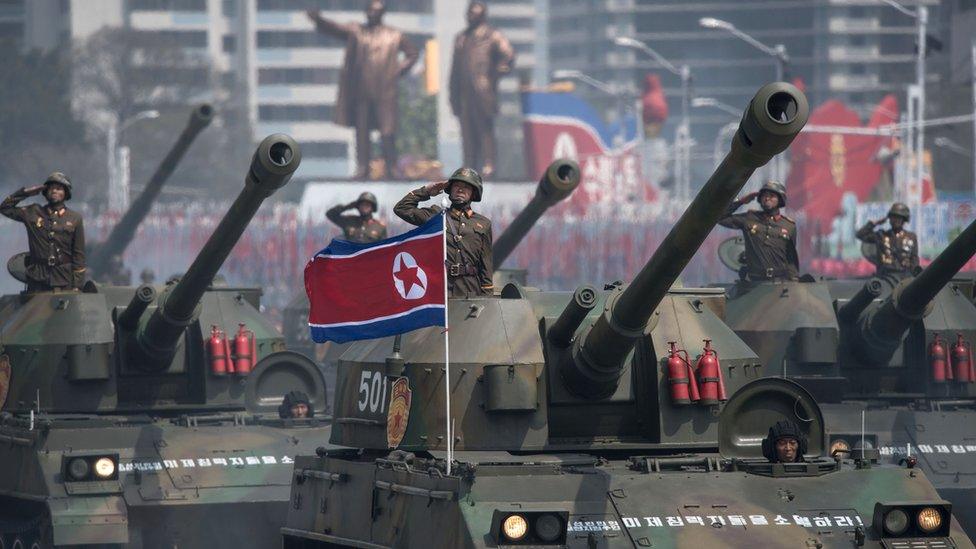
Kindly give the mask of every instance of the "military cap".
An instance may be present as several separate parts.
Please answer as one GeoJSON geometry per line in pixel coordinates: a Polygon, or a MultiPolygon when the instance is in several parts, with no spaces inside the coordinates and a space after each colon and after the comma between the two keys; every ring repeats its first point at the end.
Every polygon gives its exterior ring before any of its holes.
{"type": "Polygon", "coordinates": [[[356,203],[365,201],[372,204],[374,210],[378,210],[378,202],[376,197],[373,193],[369,192],[362,192],[359,196],[356,203]]]}
{"type": "Polygon", "coordinates": [[[785,186],[780,182],[773,180],[767,180],[762,186],[759,191],[760,195],[764,191],[769,191],[777,194],[780,200],[779,207],[786,207],[786,193],[785,186]]]}

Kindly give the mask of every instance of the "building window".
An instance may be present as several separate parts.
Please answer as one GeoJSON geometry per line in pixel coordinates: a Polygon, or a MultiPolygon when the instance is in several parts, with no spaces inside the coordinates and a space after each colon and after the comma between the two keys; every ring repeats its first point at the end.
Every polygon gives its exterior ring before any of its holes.
{"type": "Polygon", "coordinates": [[[207,0],[129,0],[129,9],[134,11],[206,11],[207,0]]]}
{"type": "Polygon", "coordinates": [[[258,70],[258,85],[299,84],[335,84],[339,82],[339,68],[263,68],[258,70]]]}
{"type": "MultiPolygon", "coordinates": [[[[325,11],[364,11],[367,3],[363,0],[258,0],[256,8],[260,11],[303,11],[310,8],[325,11]]],[[[398,0],[388,3],[388,10],[392,12],[431,13],[433,9],[433,0],[398,0]]]]}
{"type": "Polygon", "coordinates": [[[311,105],[291,104],[289,105],[260,105],[259,108],[258,116],[261,121],[288,121],[295,122],[318,121],[330,121],[333,116],[333,106],[329,105],[311,105]]]}
{"type": "Polygon", "coordinates": [[[233,35],[224,35],[222,38],[222,48],[225,53],[234,53],[236,50],[236,37],[233,35]]]}
{"type": "Polygon", "coordinates": [[[222,13],[225,17],[232,18],[237,16],[238,10],[237,4],[239,0],[222,0],[222,13]]]}
{"type": "Polygon", "coordinates": [[[343,142],[304,142],[300,144],[302,155],[305,158],[323,157],[328,158],[344,158],[348,156],[348,145],[343,142]]]}
{"type": "Polygon", "coordinates": [[[257,48],[309,48],[335,46],[341,45],[344,41],[333,38],[321,33],[309,31],[259,31],[257,34],[257,48]]]}
{"type": "Polygon", "coordinates": [[[149,36],[160,45],[164,45],[173,47],[196,48],[206,48],[208,44],[208,40],[207,31],[156,30],[147,30],[142,32],[149,36]]]}
{"type": "Polygon", "coordinates": [[[489,21],[492,26],[503,29],[529,29],[534,28],[534,21],[532,17],[494,17],[489,15],[489,21]]]}

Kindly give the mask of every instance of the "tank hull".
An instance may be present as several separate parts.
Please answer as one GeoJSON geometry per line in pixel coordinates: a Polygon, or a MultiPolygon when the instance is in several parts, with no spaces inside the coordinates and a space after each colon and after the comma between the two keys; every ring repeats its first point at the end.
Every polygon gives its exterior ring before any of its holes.
{"type": "MultiPolygon", "coordinates": [[[[584,454],[513,456],[506,453],[459,452],[455,455],[461,475],[446,478],[390,461],[355,460],[347,456],[299,457],[296,461],[296,477],[304,475],[304,481],[296,484],[293,492],[300,503],[291,509],[283,532],[285,549],[316,547],[498,547],[512,544],[500,537],[500,515],[550,513],[558,516],[563,530],[555,542],[535,546],[590,547],[850,547],[856,527],[866,534],[865,547],[882,547],[870,527],[876,499],[887,501],[930,500],[939,498],[922,474],[893,466],[856,469],[850,465],[816,477],[774,478],[749,473],[700,469],[648,471],[642,466],[654,457],[603,460],[584,454]],[[315,472],[340,473],[340,482],[314,476],[315,472]]],[[[955,522],[950,534],[957,547],[973,547],[955,522]]],[[[717,455],[684,456],[706,464],[717,455]]]]}

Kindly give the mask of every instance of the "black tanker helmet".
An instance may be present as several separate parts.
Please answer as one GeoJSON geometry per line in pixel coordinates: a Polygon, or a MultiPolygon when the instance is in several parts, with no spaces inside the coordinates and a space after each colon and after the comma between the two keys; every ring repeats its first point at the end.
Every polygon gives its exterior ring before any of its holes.
{"type": "MultiPolygon", "coordinates": [[[[759,191],[760,195],[764,191],[769,191],[775,193],[779,198],[779,207],[782,208],[786,206],[786,190],[783,184],[774,180],[767,180],[762,186],[759,191]]],[[[759,197],[757,195],[757,201],[759,201],[759,197]]]]}
{"type": "Polygon", "coordinates": [[[910,219],[910,209],[906,204],[902,203],[894,203],[889,210],[888,217],[896,216],[901,217],[905,220],[906,224],[910,219]]]}
{"type": "Polygon", "coordinates": [[[372,204],[374,211],[378,210],[378,202],[376,197],[373,193],[369,192],[364,192],[359,195],[357,200],[357,204],[364,201],[372,204]]]}
{"type": "Polygon", "coordinates": [[[447,190],[449,191],[451,182],[458,181],[470,184],[474,189],[472,198],[472,202],[477,202],[481,201],[483,189],[482,177],[473,169],[467,167],[463,167],[458,169],[452,174],[448,180],[447,190]]]}
{"type": "Polygon", "coordinates": [[[44,183],[45,188],[52,184],[59,184],[63,186],[65,190],[65,200],[71,199],[72,195],[72,184],[66,175],[61,172],[52,172],[46,179],[44,183]]]}
{"type": "Polygon", "coordinates": [[[308,396],[304,392],[295,390],[287,393],[278,409],[280,418],[284,419],[291,417],[291,408],[300,403],[304,403],[308,408],[308,413],[307,417],[313,417],[313,408],[308,396]]]}
{"type": "Polygon", "coordinates": [[[777,421],[769,430],[767,436],[762,442],[763,455],[772,462],[778,461],[776,446],[776,441],[786,438],[792,438],[796,440],[798,444],[798,458],[802,458],[803,455],[807,453],[807,441],[801,430],[794,422],[787,420],[777,421]]]}

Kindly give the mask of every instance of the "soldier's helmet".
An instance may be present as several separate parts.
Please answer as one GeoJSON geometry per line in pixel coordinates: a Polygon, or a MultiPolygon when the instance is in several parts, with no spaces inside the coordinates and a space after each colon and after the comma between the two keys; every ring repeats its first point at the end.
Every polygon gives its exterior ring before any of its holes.
{"type": "Polygon", "coordinates": [[[894,203],[889,210],[888,217],[895,216],[902,217],[907,223],[910,219],[910,209],[906,204],[902,203],[894,203]]]}
{"type": "Polygon", "coordinates": [[[786,190],[783,184],[774,180],[767,180],[759,190],[760,196],[763,191],[769,191],[775,193],[779,198],[779,207],[786,207],[786,190]]]}
{"type": "Polygon", "coordinates": [[[72,195],[72,184],[66,175],[61,172],[53,172],[45,179],[44,186],[46,187],[52,184],[59,184],[63,186],[65,190],[65,200],[71,199],[72,195]]]}
{"type": "Polygon", "coordinates": [[[304,403],[308,408],[308,412],[307,417],[313,417],[313,408],[307,394],[298,390],[287,393],[278,409],[279,417],[283,419],[291,417],[291,408],[297,404],[304,403]]]}
{"type": "Polygon", "coordinates": [[[477,202],[481,201],[483,189],[482,177],[473,169],[467,167],[463,167],[456,170],[448,179],[449,183],[447,188],[448,192],[450,188],[450,182],[458,181],[468,183],[474,188],[472,202],[477,202]]]}
{"type": "Polygon", "coordinates": [[[772,462],[778,461],[776,449],[776,442],[784,438],[792,438],[796,440],[798,445],[798,456],[801,457],[807,453],[807,440],[797,425],[791,421],[785,420],[777,422],[770,428],[767,436],[762,442],[762,447],[763,455],[772,462]]]}
{"type": "Polygon", "coordinates": [[[372,204],[374,211],[378,210],[378,202],[376,197],[373,193],[369,192],[363,192],[358,196],[357,203],[365,201],[372,204]]]}

